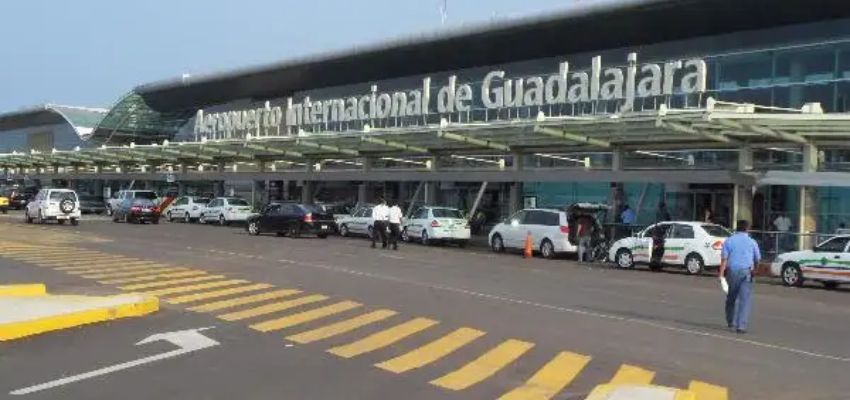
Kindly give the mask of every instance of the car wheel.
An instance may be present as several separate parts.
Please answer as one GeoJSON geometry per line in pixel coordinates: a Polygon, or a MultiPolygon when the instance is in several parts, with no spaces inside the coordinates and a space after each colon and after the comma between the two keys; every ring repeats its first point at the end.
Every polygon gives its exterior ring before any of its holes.
{"type": "Polygon", "coordinates": [[[288,230],[287,235],[291,238],[296,238],[300,237],[300,227],[293,225],[288,230]]]}
{"type": "Polygon", "coordinates": [[[225,226],[229,224],[223,215],[220,215],[218,221],[220,226],[225,226]]]}
{"type": "Polygon", "coordinates": [[[689,254],[685,260],[685,266],[689,274],[694,275],[700,275],[704,270],[704,262],[701,256],[697,254],[689,254]]]}
{"type": "Polygon", "coordinates": [[[260,227],[259,222],[255,221],[253,221],[249,223],[247,227],[248,233],[254,236],[256,236],[260,234],[260,227]]]}
{"type": "Polygon", "coordinates": [[[427,246],[432,244],[431,240],[430,239],[426,230],[423,230],[421,234],[421,242],[422,244],[427,246]]]}
{"type": "Polygon", "coordinates": [[[32,224],[33,222],[33,218],[30,217],[27,210],[25,208],[24,213],[24,218],[26,223],[28,224],[32,224]]]}
{"type": "Polygon", "coordinates": [[[497,234],[492,237],[491,242],[491,249],[495,252],[500,253],[505,251],[505,248],[504,243],[502,237],[498,234],[497,234]]]}
{"type": "Polygon", "coordinates": [[[620,268],[625,269],[629,269],[634,268],[634,260],[633,255],[631,251],[625,248],[622,248],[617,251],[615,258],[616,265],[620,268]]]}
{"type": "Polygon", "coordinates": [[[340,226],[339,230],[342,237],[346,237],[349,236],[350,233],[348,228],[346,224],[344,224],[340,226]]]}
{"type": "Polygon", "coordinates": [[[73,218],[69,220],[72,226],[77,226],[79,225],[79,221],[77,218],[73,218]]]}
{"type": "Polygon", "coordinates": [[[199,224],[206,224],[206,222],[204,214],[200,214],[198,221],[199,224]]]}
{"type": "Polygon", "coordinates": [[[184,215],[183,222],[189,224],[187,223],[191,223],[191,219],[189,214],[187,211],[184,215]]]}
{"type": "Polygon", "coordinates": [[[826,289],[833,290],[838,288],[839,286],[839,282],[835,281],[823,281],[821,282],[826,289]]]}
{"type": "Polygon", "coordinates": [[[547,259],[553,259],[556,255],[553,244],[550,240],[544,239],[540,247],[540,252],[543,257],[547,259]]]}
{"type": "Polygon", "coordinates": [[[57,223],[60,225],[64,225],[65,224],[65,220],[60,219],[58,221],[57,219],[57,223]]]}
{"type": "Polygon", "coordinates": [[[407,228],[404,228],[401,233],[401,238],[403,242],[410,242],[411,240],[410,236],[408,232],[407,228]]]}
{"type": "Polygon", "coordinates": [[[168,211],[166,217],[168,221],[168,222],[173,223],[174,221],[174,219],[170,210],[169,213],[168,211]]]}
{"type": "Polygon", "coordinates": [[[803,285],[804,280],[802,272],[799,266],[795,263],[788,263],[783,265],[781,273],[781,278],[784,285],[788,286],[799,287],[803,285]]]}

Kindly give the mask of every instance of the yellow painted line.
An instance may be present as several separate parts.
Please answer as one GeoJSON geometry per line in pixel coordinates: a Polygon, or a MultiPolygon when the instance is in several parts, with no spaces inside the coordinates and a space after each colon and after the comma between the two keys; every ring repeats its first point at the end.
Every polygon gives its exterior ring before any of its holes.
{"type": "Polygon", "coordinates": [[[82,253],[75,251],[71,252],[53,253],[46,253],[40,250],[24,253],[12,253],[5,255],[6,257],[18,260],[34,261],[41,260],[45,261],[52,260],[58,260],[70,257],[94,257],[102,255],[103,253],[96,252],[86,253],[82,253]]]}
{"type": "Polygon", "coordinates": [[[381,321],[397,314],[397,311],[382,309],[365,314],[349,319],[300,333],[289,336],[285,339],[298,343],[305,344],[313,342],[349,332],[369,324],[381,321]]]}
{"type": "Polygon", "coordinates": [[[344,358],[349,358],[385,347],[393,344],[407,337],[438,324],[436,321],[425,318],[417,318],[406,322],[376,333],[346,345],[335,347],[327,351],[344,358]]]}
{"type": "Polygon", "coordinates": [[[133,261],[124,262],[118,263],[114,262],[94,263],[83,265],[60,267],[53,268],[54,270],[61,271],[67,271],[88,270],[86,269],[95,270],[99,270],[108,268],[113,267],[123,267],[149,265],[162,265],[152,261],[135,260],[133,261]]]}
{"type": "Polygon", "coordinates": [[[574,380],[587,364],[592,357],[568,352],[561,352],[546,364],[521,386],[514,389],[499,398],[501,400],[551,399],[555,396],[574,380]]]}
{"type": "Polygon", "coordinates": [[[41,261],[36,261],[32,262],[39,265],[48,266],[62,266],[71,263],[92,264],[92,265],[108,263],[116,263],[137,261],[141,260],[118,256],[112,256],[108,257],[103,257],[89,258],[85,257],[59,260],[41,261]]]}
{"type": "Polygon", "coordinates": [[[76,253],[59,256],[55,255],[43,255],[23,257],[16,258],[19,260],[30,262],[53,263],[61,262],[80,261],[88,260],[93,261],[98,261],[122,258],[122,256],[99,254],[81,254],[76,253]]]}
{"type": "Polygon", "coordinates": [[[117,279],[113,279],[98,281],[98,283],[105,284],[120,284],[140,282],[151,281],[164,278],[168,279],[201,275],[208,274],[204,271],[189,271],[183,272],[158,274],[135,277],[117,279]]]}
{"type": "Polygon", "coordinates": [[[154,264],[147,265],[119,266],[104,268],[100,268],[80,270],[69,271],[65,271],[66,273],[74,275],[83,275],[95,273],[96,274],[102,273],[121,272],[127,272],[137,270],[141,270],[166,267],[166,265],[154,264]]]}
{"type": "Polygon", "coordinates": [[[285,310],[299,306],[322,301],[328,298],[328,296],[320,295],[310,295],[286,301],[273,303],[245,310],[219,315],[218,318],[228,321],[235,321],[285,310]]]}
{"type": "Polygon", "coordinates": [[[345,301],[298,313],[284,317],[261,322],[250,325],[250,328],[263,332],[266,332],[283,329],[311,321],[356,308],[361,306],[361,304],[353,301],[345,301]]]}
{"type": "Polygon", "coordinates": [[[40,296],[46,294],[46,285],[38,283],[40,284],[22,284],[4,285],[0,285],[0,296],[40,296]]]}
{"type": "Polygon", "coordinates": [[[52,258],[74,256],[81,256],[86,255],[91,256],[108,254],[95,250],[73,249],[50,250],[43,248],[31,248],[33,249],[19,250],[14,250],[8,251],[8,254],[18,257],[29,258],[35,257],[36,258],[52,258]]]}
{"type": "Polygon", "coordinates": [[[486,333],[479,330],[464,327],[456,330],[434,341],[395,358],[376,364],[376,366],[385,370],[396,373],[402,373],[410,370],[419,368],[436,361],[446,356],[477,339],[486,333]]]}
{"type": "Polygon", "coordinates": [[[223,279],[228,277],[222,275],[203,275],[205,276],[200,276],[153,282],[142,283],[118,287],[120,289],[129,291],[133,291],[145,289],[166,287],[189,283],[201,282],[205,281],[223,279]]]}
{"type": "Polygon", "coordinates": [[[642,368],[626,364],[622,364],[609,383],[616,385],[628,384],[643,385],[651,384],[655,374],[655,372],[643,369],[642,368]]]}
{"type": "Polygon", "coordinates": [[[164,296],[172,294],[176,294],[215,288],[240,284],[249,282],[245,280],[226,280],[224,281],[219,281],[195,285],[176,287],[143,292],[145,294],[153,296],[164,296]]]}
{"type": "Polygon", "coordinates": [[[188,295],[167,299],[168,302],[174,304],[180,304],[197,301],[218,298],[253,291],[267,289],[274,286],[270,284],[260,283],[262,284],[256,284],[245,286],[214,291],[188,295]]]}
{"type": "Polygon", "coordinates": [[[301,293],[301,290],[286,289],[280,290],[232,299],[225,300],[209,303],[199,305],[189,308],[190,311],[201,312],[211,312],[233,307],[277,299],[301,293]]]}
{"type": "Polygon", "coordinates": [[[128,277],[153,274],[177,272],[187,272],[193,270],[181,267],[168,268],[164,266],[157,266],[155,264],[143,269],[130,271],[103,273],[87,275],[82,275],[81,277],[89,279],[96,279],[128,277]]]}
{"type": "Polygon", "coordinates": [[[510,339],[500,344],[469,363],[460,368],[441,377],[431,381],[432,384],[451,390],[463,390],[488,378],[518,358],[533,347],[533,343],[510,339]]]}
{"type": "Polygon", "coordinates": [[[728,388],[699,381],[691,381],[688,390],[696,394],[696,399],[701,400],[729,400],[728,388]]]}

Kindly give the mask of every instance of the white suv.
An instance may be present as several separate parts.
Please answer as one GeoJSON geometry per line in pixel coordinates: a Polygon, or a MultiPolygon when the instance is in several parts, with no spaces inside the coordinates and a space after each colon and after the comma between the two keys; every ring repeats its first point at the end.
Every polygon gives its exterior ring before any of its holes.
{"type": "Polygon", "coordinates": [[[81,209],[79,199],[75,191],[68,189],[41,189],[38,193],[26,206],[24,213],[26,222],[31,223],[35,220],[40,224],[50,220],[55,220],[60,224],[64,224],[67,220],[73,225],[78,225],[81,214],[81,209]]]}
{"type": "Polygon", "coordinates": [[[160,201],[156,192],[149,190],[119,190],[115,196],[109,199],[106,205],[106,212],[110,217],[114,211],[120,207],[125,201],[129,201],[138,198],[142,198],[150,200],[159,206],[160,201]]]}
{"type": "Polygon", "coordinates": [[[515,213],[506,220],[493,227],[489,234],[489,242],[493,251],[502,252],[508,249],[523,249],[526,238],[530,233],[532,240],[532,246],[534,250],[539,252],[544,258],[553,258],[560,253],[577,252],[577,246],[570,242],[570,231],[566,212],[554,209],[524,209],[515,213]]]}

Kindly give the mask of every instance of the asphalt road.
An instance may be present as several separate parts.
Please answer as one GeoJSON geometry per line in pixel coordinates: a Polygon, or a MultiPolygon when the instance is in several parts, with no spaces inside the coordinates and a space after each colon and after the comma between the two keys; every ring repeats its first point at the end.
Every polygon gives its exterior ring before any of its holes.
{"type": "Polygon", "coordinates": [[[768,279],[757,284],[750,332],[743,336],[726,331],[722,313],[723,295],[714,276],[694,277],[675,272],[623,271],[604,266],[584,266],[569,260],[525,260],[517,255],[492,254],[484,249],[463,249],[406,244],[398,251],[371,250],[364,239],[331,237],[327,239],[248,236],[242,228],[191,224],[125,225],[94,217],[77,227],[25,225],[12,216],[0,219],[0,282],[44,281],[55,292],[90,293],[151,292],[164,298],[162,311],[153,316],[69,330],[0,345],[0,396],[24,387],[172,350],[171,343],[134,344],[152,334],[213,326],[203,333],[221,345],[181,356],[22,396],[37,399],[139,399],[162,398],[211,399],[333,399],[481,399],[532,394],[532,398],[583,399],[594,386],[611,381],[640,382],[701,390],[705,399],[741,399],[850,399],[850,290],[827,291],[817,287],[785,288],[768,279]],[[89,265],[102,271],[56,270],[89,265]],[[20,250],[20,243],[32,244],[33,250],[20,250]],[[86,252],[86,257],[73,257],[74,252],[86,252]],[[50,249],[67,250],[51,256],[50,249]]]}

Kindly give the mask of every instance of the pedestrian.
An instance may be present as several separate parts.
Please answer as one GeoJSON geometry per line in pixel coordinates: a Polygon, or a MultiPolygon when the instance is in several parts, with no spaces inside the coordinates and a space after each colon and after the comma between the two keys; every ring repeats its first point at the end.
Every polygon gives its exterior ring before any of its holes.
{"type": "Polygon", "coordinates": [[[589,259],[588,253],[590,250],[592,235],[592,230],[591,221],[589,217],[585,215],[582,215],[577,218],[578,226],[577,236],[578,240],[578,262],[584,262],[589,259]]]}
{"type": "Polygon", "coordinates": [[[636,213],[632,210],[628,204],[626,204],[621,214],[621,222],[626,225],[632,225],[636,223],[636,213]]]}
{"type": "Polygon", "coordinates": [[[778,231],[777,235],[778,237],[777,242],[779,246],[779,251],[784,251],[790,247],[789,242],[791,241],[791,237],[790,232],[792,225],[791,219],[784,213],[780,212],[773,222],[774,228],[778,231]]]}
{"type": "Polygon", "coordinates": [[[372,210],[373,228],[371,238],[371,248],[376,248],[376,240],[380,240],[382,244],[382,248],[387,249],[387,236],[386,232],[387,228],[387,224],[389,217],[389,207],[387,207],[385,200],[379,198],[378,204],[374,206],[372,210]]]}
{"type": "Polygon", "coordinates": [[[721,261],[719,269],[719,275],[721,279],[725,278],[728,285],[728,291],[725,304],[725,315],[728,328],[742,334],[748,330],[748,320],[752,305],[751,299],[754,270],[761,258],[760,250],[757,243],[748,234],[749,222],[745,220],[738,220],[736,228],[736,232],[723,243],[721,254],[721,261]]]}
{"type": "Polygon", "coordinates": [[[658,208],[656,214],[656,222],[660,222],[669,221],[671,220],[671,217],[669,211],[667,210],[666,203],[662,201],[658,203],[658,208]]]}
{"type": "Polygon", "coordinates": [[[403,215],[402,211],[397,202],[394,201],[389,209],[388,216],[389,229],[390,233],[390,237],[389,244],[392,246],[393,250],[398,250],[398,240],[400,232],[400,228],[401,220],[403,215]]]}
{"type": "Polygon", "coordinates": [[[713,213],[710,208],[705,208],[703,218],[703,222],[708,223],[713,223],[714,221],[713,213]]]}

